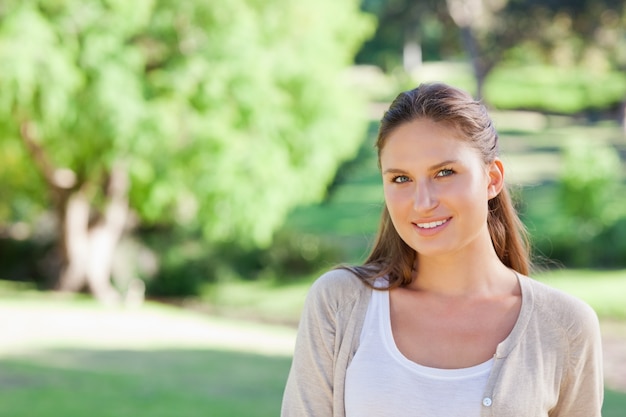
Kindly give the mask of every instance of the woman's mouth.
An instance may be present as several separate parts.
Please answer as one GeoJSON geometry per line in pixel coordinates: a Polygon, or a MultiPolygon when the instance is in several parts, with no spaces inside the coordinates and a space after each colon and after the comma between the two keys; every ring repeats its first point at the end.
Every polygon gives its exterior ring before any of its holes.
{"type": "Polygon", "coordinates": [[[448,219],[443,219],[443,220],[421,223],[415,223],[417,227],[421,228],[422,229],[432,229],[442,225],[448,222],[450,220],[448,219]]]}

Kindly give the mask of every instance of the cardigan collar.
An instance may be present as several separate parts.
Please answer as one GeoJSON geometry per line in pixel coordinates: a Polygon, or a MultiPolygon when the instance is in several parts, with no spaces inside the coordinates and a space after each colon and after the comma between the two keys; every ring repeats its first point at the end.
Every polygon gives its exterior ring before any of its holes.
{"type": "Polygon", "coordinates": [[[495,357],[498,358],[502,358],[508,356],[513,349],[517,346],[525,332],[532,316],[532,312],[535,306],[535,302],[532,284],[531,286],[530,278],[525,277],[514,271],[520,285],[522,300],[520,311],[516,322],[513,328],[509,334],[497,347],[495,357]]]}

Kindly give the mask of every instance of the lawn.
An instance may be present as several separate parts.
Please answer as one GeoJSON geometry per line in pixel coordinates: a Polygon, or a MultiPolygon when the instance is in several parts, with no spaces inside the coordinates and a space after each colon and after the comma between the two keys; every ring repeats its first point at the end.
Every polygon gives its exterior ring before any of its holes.
{"type": "Polygon", "coordinates": [[[0,417],[140,417],[201,416],[222,417],[269,417],[278,415],[282,392],[289,367],[295,331],[290,328],[216,318],[167,306],[150,303],[138,310],[121,310],[103,307],[86,300],[60,300],[47,294],[31,294],[26,298],[0,297],[0,334],[4,335],[0,349],[0,417]]]}
{"type": "Polygon", "coordinates": [[[139,417],[143,416],[158,417],[189,417],[200,416],[223,417],[269,417],[278,415],[281,395],[290,362],[289,357],[261,355],[231,351],[175,349],[142,351],[122,350],[63,349],[46,351],[26,357],[0,359],[0,404],[0,416],[13,417],[139,417]]]}
{"type": "MultiPolygon", "coordinates": [[[[61,301],[44,296],[20,302],[0,296],[0,330],[7,338],[0,348],[0,417],[168,417],[173,415],[181,417],[275,417],[279,415],[282,392],[289,368],[294,329],[204,316],[193,312],[150,303],[140,310],[124,311],[104,308],[88,301],[65,300],[61,301]]],[[[603,417],[623,417],[626,409],[626,394],[607,390],[603,417]]]]}
{"type": "Polygon", "coordinates": [[[584,300],[591,305],[601,318],[610,319],[626,320],[626,270],[612,271],[570,270],[563,269],[543,272],[537,275],[538,279],[554,287],[559,288],[584,300]]]}

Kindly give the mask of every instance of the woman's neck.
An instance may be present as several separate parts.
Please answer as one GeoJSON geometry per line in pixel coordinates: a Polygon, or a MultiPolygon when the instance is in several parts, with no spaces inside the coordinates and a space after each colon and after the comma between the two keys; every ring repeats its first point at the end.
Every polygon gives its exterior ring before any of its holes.
{"type": "Polygon", "coordinates": [[[429,292],[436,294],[454,296],[465,296],[499,294],[513,290],[517,284],[517,280],[514,274],[500,261],[492,247],[486,250],[477,252],[475,251],[438,257],[432,257],[418,256],[414,279],[408,288],[419,291],[429,292]]]}

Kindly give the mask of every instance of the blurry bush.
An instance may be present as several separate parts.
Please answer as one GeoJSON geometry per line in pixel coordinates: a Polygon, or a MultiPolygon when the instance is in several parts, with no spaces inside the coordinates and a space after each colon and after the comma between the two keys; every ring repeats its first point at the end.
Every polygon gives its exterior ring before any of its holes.
{"type": "Polygon", "coordinates": [[[622,193],[620,159],[616,150],[608,145],[595,143],[589,139],[585,141],[572,140],[565,147],[560,178],[554,187],[547,186],[552,192],[542,200],[537,198],[534,210],[528,213],[528,223],[532,225],[531,230],[534,246],[539,254],[567,267],[613,268],[626,266],[626,242],[623,238],[626,232],[626,210],[616,197],[622,193]]]}
{"type": "Polygon", "coordinates": [[[147,279],[147,297],[191,297],[201,295],[204,285],[237,280],[265,280],[281,284],[295,281],[339,262],[344,256],[342,248],[315,235],[299,233],[286,230],[277,233],[271,246],[262,249],[256,248],[247,249],[235,244],[208,245],[200,235],[177,233],[171,230],[154,230],[142,233],[144,241],[155,252],[160,254],[158,271],[151,277],[147,279]]]}
{"type": "Polygon", "coordinates": [[[586,140],[571,140],[564,149],[563,165],[559,183],[560,201],[565,213],[580,225],[584,232],[590,235],[594,235],[604,228],[612,225],[623,212],[620,212],[621,207],[615,205],[614,196],[621,179],[621,165],[618,153],[612,146],[594,143],[590,137],[586,140]]]}
{"type": "Polygon", "coordinates": [[[0,237],[0,279],[5,280],[28,282],[33,282],[39,287],[45,287],[46,278],[44,272],[41,267],[46,253],[50,250],[50,245],[33,239],[16,239],[6,236],[0,237]]]}
{"type": "Polygon", "coordinates": [[[262,267],[261,274],[265,279],[271,279],[279,283],[289,282],[318,271],[321,268],[327,269],[345,259],[344,249],[338,245],[331,242],[317,235],[284,230],[276,236],[273,246],[259,253],[262,267]]]}

